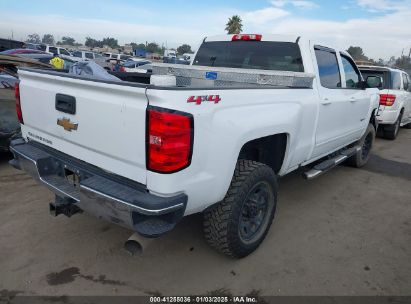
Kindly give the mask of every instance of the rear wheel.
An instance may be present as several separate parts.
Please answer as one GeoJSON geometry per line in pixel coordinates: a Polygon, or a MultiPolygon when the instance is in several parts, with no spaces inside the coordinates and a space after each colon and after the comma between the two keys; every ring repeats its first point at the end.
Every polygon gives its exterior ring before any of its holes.
{"type": "Polygon", "coordinates": [[[204,232],[207,242],[215,249],[231,257],[238,258],[244,257],[255,251],[264,239],[271,225],[275,213],[277,196],[277,185],[275,173],[271,168],[265,165],[254,161],[244,160],[239,160],[236,167],[230,187],[223,201],[211,207],[204,212],[204,232]]]}
{"type": "Polygon", "coordinates": [[[356,154],[350,157],[347,161],[348,164],[354,167],[358,168],[362,167],[368,162],[370,155],[371,150],[375,139],[376,133],[374,126],[371,124],[369,124],[365,133],[361,139],[359,140],[358,145],[362,148],[356,154]]]}
{"type": "Polygon", "coordinates": [[[383,137],[387,139],[393,140],[396,139],[397,136],[399,131],[403,113],[401,112],[397,120],[394,124],[390,125],[387,125],[383,127],[383,137]]]}

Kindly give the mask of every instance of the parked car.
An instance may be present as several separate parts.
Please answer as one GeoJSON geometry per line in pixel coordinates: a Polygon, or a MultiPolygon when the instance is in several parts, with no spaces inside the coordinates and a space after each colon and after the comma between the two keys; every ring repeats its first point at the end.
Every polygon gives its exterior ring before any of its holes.
{"type": "Polygon", "coordinates": [[[11,49],[22,48],[26,45],[25,44],[24,42],[8,39],[0,38],[0,52],[11,49]]]}
{"type": "Polygon", "coordinates": [[[17,55],[22,54],[47,54],[49,53],[40,50],[30,49],[11,49],[1,52],[0,53],[1,54],[17,55]]]}
{"type": "Polygon", "coordinates": [[[305,177],[311,180],[346,160],[353,167],[362,167],[368,162],[377,124],[375,116],[379,103],[379,89],[367,88],[357,67],[348,53],[301,37],[257,34],[208,37],[203,40],[191,66],[177,66],[173,69],[153,63],[153,74],[140,75],[149,79],[151,85],[116,81],[103,81],[56,71],[27,69],[19,70],[20,92],[17,110],[21,118],[22,138],[12,142],[11,149],[14,155],[11,165],[28,173],[55,193],[57,199],[49,206],[52,213],[70,215],[83,211],[131,229],[144,236],[155,237],[171,231],[184,215],[202,212],[205,238],[211,246],[231,257],[241,258],[253,252],[263,241],[274,217],[278,195],[277,179],[299,168],[306,167],[305,177]],[[186,78],[186,85],[178,85],[177,78],[186,78]]]}
{"type": "Polygon", "coordinates": [[[384,137],[392,140],[396,138],[400,128],[402,126],[406,128],[411,128],[411,78],[407,73],[401,70],[387,67],[369,66],[359,66],[360,70],[364,78],[371,76],[373,77],[377,77],[381,80],[379,88],[380,90],[380,106],[377,114],[377,118],[384,137]]]}
{"type": "Polygon", "coordinates": [[[64,59],[68,57],[71,57],[72,55],[66,48],[55,46],[48,45],[44,44],[40,44],[39,47],[40,50],[46,52],[50,54],[57,54],[61,56],[64,59]]]}
{"type": "Polygon", "coordinates": [[[105,57],[107,61],[114,63],[118,60],[120,60],[122,62],[126,61],[132,58],[132,56],[123,54],[117,54],[105,52],[104,54],[103,52],[103,57],[105,57]]]}
{"type": "Polygon", "coordinates": [[[25,43],[25,45],[24,45],[26,49],[41,50],[42,48],[42,44],[32,43],[25,43]]]}
{"type": "Polygon", "coordinates": [[[188,60],[186,60],[182,58],[172,58],[164,57],[163,59],[163,63],[177,64],[190,65],[190,61],[188,60]]]}
{"type": "Polygon", "coordinates": [[[182,56],[183,59],[187,61],[189,61],[192,62],[190,61],[194,58],[194,54],[192,53],[184,53],[182,56]]]}
{"type": "Polygon", "coordinates": [[[166,49],[164,52],[164,56],[162,57],[167,58],[176,58],[177,56],[176,51],[171,49],[166,49]]]}
{"type": "Polygon", "coordinates": [[[129,60],[125,62],[121,65],[120,71],[123,72],[141,72],[146,73],[147,71],[148,70],[143,67],[151,64],[151,61],[145,60],[146,59],[142,59],[140,60],[129,60]]]}
{"type": "Polygon", "coordinates": [[[103,55],[94,52],[84,51],[74,51],[72,54],[73,57],[79,58],[83,60],[96,60],[103,59],[103,55]]]}

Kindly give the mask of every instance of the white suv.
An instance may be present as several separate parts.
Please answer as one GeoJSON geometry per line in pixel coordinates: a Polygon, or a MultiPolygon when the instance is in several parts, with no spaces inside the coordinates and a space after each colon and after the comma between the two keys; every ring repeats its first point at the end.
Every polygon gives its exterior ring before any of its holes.
{"type": "Polygon", "coordinates": [[[407,73],[401,70],[386,67],[370,66],[360,66],[359,68],[365,80],[370,76],[377,76],[381,79],[380,92],[380,107],[377,115],[377,119],[383,134],[384,138],[391,139],[395,139],[401,126],[408,128],[411,128],[411,78],[407,73]]]}
{"type": "Polygon", "coordinates": [[[40,50],[47,52],[51,54],[56,54],[60,55],[63,59],[67,57],[71,57],[72,55],[66,48],[54,46],[42,44],[39,46],[40,50]]]}
{"type": "Polygon", "coordinates": [[[92,52],[86,51],[76,51],[72,53],[72,56],[83,60],[94,60],[103,59],[103,56],[100,54],[92,52]]]}

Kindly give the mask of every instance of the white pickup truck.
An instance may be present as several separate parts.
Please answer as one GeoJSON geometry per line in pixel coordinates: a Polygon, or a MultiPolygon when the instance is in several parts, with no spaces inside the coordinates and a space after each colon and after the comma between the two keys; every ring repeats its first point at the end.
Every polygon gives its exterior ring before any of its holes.
{"type": "Polygon", "coordinates": [[[361,167],[367,162],[377,127],[375,117],[379,104],[378,89],[368,88],[352,59],[346,52],[323,46],[305,38],[268,35],[229,35],[204,38],[191,66],[157,64],[143,82],[108,81],[72,75],[60,71],[25,69],[19,70],[20,82],[16,89],[16,101],[23,137],[12,142],[11,149],[14,155],[11,165],[29,173],[56,194],[56,201],[49,205],[55,215],[62,213],[68,216],[81,211],[129,228],[147,237],[159,236],[171,230],[182,217],[199,212],[204,213],[204,234],[210,245],[229,256],[240,258],[252,253],[263,240],[273,220],[277,201],[277,178],[301,167],[308,167],[304,177],[311,179],[346,160],[354,166],[361,167]]]}

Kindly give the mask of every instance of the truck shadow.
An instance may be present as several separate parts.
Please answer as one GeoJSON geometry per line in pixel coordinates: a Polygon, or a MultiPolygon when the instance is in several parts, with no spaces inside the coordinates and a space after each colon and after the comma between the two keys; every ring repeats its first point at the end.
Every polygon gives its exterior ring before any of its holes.
{"type": "Polygon", "coordinates": [[[411,164],[392,160],[386,159],[374,154],[372,154],[368,163],[363,169],[371,172],[384,174],[390,176],[403,178],[411,181],[411,164]]]}
{"type": "Polygon", "coordinates": [[[9,152],[0,152],[0,164],[5,164],[10,160],[13,158],[12,154],[9,152]]]}

